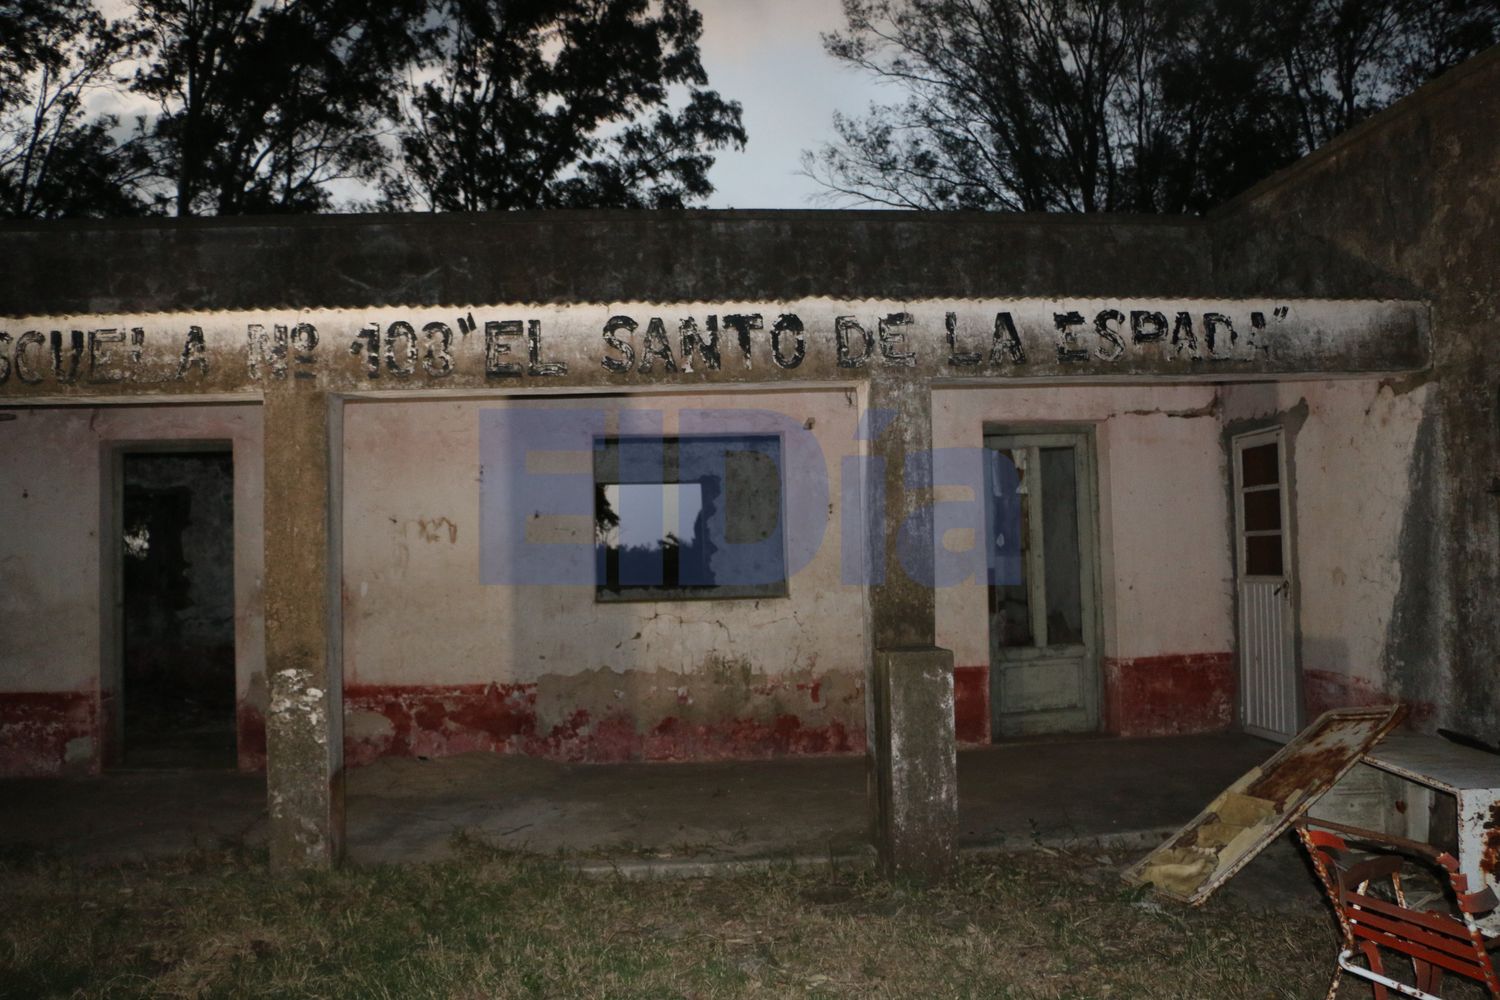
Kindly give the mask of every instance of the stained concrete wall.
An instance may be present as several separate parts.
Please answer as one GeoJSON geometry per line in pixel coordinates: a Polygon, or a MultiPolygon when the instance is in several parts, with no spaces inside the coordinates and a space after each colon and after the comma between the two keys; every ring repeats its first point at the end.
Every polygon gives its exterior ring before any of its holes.
{"type": "MultiPolygon", "coordinates": [[[[1373,569],[1392,550],[1400,568],[1338,591],[1310,577],[1303,589],[1304,658],[1312,668],[1369,682],[1376,694],[1432,703],[1432,717],[1487,732],[1500,726],[1500,695],[1491,681],[1500,635],[1491,600],[1500,572],[1500,535],[1490,483],[1500,465],[1499,364],[1488,349],[1500,271],[1500,135],[1500,57],[1491,52],[1223,209],[1209,220],[1045,217],[910,213],[580,213],[278,220],[157,220],[0,226],[7,280],[0,284],[0,316],[90,316],[164,312],[183,322],[218,309],[426,308],[461,302],[786,301],[800,298],[873,299],[1235,295],[1430,298],[1438,363],[1434,385],[1311,389],[1328,413],[1327,433],[1309,419],[1302,447],[1329,459],[1329,502],[1340,478],[1366,482],[1373,468],[1390,472],[1391,497],[1355,561],[1318,541],[1306,551],[1306,573],[1373,569]],[[1331,428],[1338,413],[1370,430],[1386,411],[1398,432],[1387,449],[1346,451],[1331,428]]],[[[489,648],[452,638],[471,626],[485,636],[508,632],[514,619],[446,597],[452,587],[490,599],[447,532],[466,527],[425,498],[428,481],[447,499],[463,499],[456,472],[428,458],[398,470],[383,462],[388,441],[413,452],[473,433],[473,423],[425,420],[427,414],[472,403],[402,402],[350,406],[351,510],[346,622],[351,634],[352,726],[376,753],[423,717],[441,721],[479,697],[479,740],[546,739],[557,729],[565,700],[542,696],[544,644],[522,648],[504,670],[485,660],[489,648]],[[417,684],[429,616],[445,629],[437,676],[469,702],[432,692],[377,703],[378,688],[417,684]],[[397,572],[378,564],[404,547],[409,562],[397,572]],[[391,412],[427,407],[412,425],[391,412]]],[[[1151,702],[1176,693],[1220,719],[1222,681],[1231,640],[1223,441],[1205,451],[1207,390],[1173,386],[1147,391],[1070,388],[975,390],[975,420],[935,419],[939,441],[975,441],[984,421],[1040,416],[1099,423],[1106,680],[1151,702]],[[1217,557],[1190,567],[1191,589],[1137,569],[1184,533],[1201,540],[1218,531],[1217,557]],[[1132,457],[1149,442],[1203,458],[1162,469],[1132,457]],[[1214,489],[1213,515],[1171,505],[1214,489]]],[[[22,706],[19,693],[72,698],[48,709],[47,732],[92,734],[98,728],[96,605],[98,544],[79,541],[77,524],[98,524],[98,475],[21,453],[26,440],[66,457],[116,422],[146,421],[138,436],[225,435],[195,428],[214,408],[36,411],[0,427],[0,484],[7,510],[27,511],[29,483],[73,515],[25,513],[37,530],[4,538],[7,619],[46,623],[0,638],[0,690],[12,691],[3,717],[37,729],[41,704],[22,706]]],[[[988,660],[984,628],[957,629],[975,593],[939,595],[939,627],[971,672],[988,660]]],[[[1302,388],[1225,391],[1223,424],[1296,410],[1302,388]]],[[[691,654],[649,669],[685,676],[721,648],[697,605],[687,609],[691,654]]],[[[670,714],[655,678],[622,738],[632,748],[670,714]]],[[[629,643],[588,666],[575,654],[559,677],[617,675],[629,643]]],[[[257,696],[243,666],[260,632],[241,639],[242,734],[255,729],[257,696]]],[[[1108,714],[1105,722],[1120,731],[1171,731],[1172,719],[1108,714]]],[[[727,647],[769,680],[775,659],[737,637],[727,647]]],[[[238,467],[237,515],[258,518],[261,504],[243,493],[260,469],[238,467]]],[[[74,760],[95,767],[99,748],[75,743],[74,760]]],[[[67,738],[43,754],[45,768],[67,757],[67,738]]],[[[786,713],[806,727],[812,693],[786,713]]],[[[818,645],[843,650],[847,633],[819,634],[818,645]]],[[[619,623],[590,605],[590,622],[616,630],[619,623]]],[[[93,450],[79,468],[98,469],[93,450]]]]}
{"type": "MultiPolygon", "coordinates": [[[[1022,430],[1062,426],[1094,428],[1097,457],[1100,580],[1102,727],[1127,736],[1220,730],[1233,723],[1234,695],[1232,593],[1223,484],[1226,474],[1214,386],[1179,386],[946,388],[934,396],[934,447],[980,449],[987,424],[1022,430]]],[[[975,578],[937,592],[938,643],[954,650],[959,739],[978,743],[990,739],[988,591],[982,580],[975,578]]],[[[955,537],[949,547],[966,544],[955,537]]]]}
{"type": "Polygon", "coordinates": [[[1365,678],[1372,658],[1380,664],[1378,676],[1368,678],[1381,695],[1434,706],[1426,722],[1486,734],[1500,730],[1500,686],[1495,683],[1495,664],[1500,661],[1500,619],[1493,608],[1500,589],[1500,524],[1494,487],[1500,467],[1500,360],[1493,349],[1495,316],[1500,315],[1500,128],[1500,51],[1497,47],[1458,68],[1212,215],[1215,279],[1227,291],[1427,299],[1431,304],[1435,366],[1410,464],[1393,471],[1391,488],[1407,492],[1395,549],[1401,575],[1379,655],[1349,662],[1349,678],[1365,678]]]}
{"type": "MultiPolygon", "coordinates": [[[[863,587],[842,575],[842,460],[858,451],[854,392],[827,390],[729,395],[666,394],[566,399],[358,402],[345,413],[344,629],[348,756],[353,764],[387,753],[443,754],[479,749],[534,753],[567,760],[670,759],[862,750],[865,742],[863,587]],[[694,408],[769,410],[812,432],[822,452],[822,467],[804,467],[783,456],[785,477],[825,477],[829,497],[821,546],[790,578],[786,597],[598,602],[592,585],[487,584],[481,580],[481,480],[504,473],[493,465],[481,472],[480,422],[483,412],[518,408],[566,417],[582,408],[657,413],[667,436],[677,431],[680,410],[694,408]]],[[[589,545],[593,526],[551,519],[538,530],[589,545]]],[[[547,468],[589,477],[592,457],[585,450],[547,468]]],[[[524,461],[524,455],[488,456],[496,465],[524,461]]]]}
{"type": "Polygon", "coordinates": [[[198,312],[245,309],[450,305],[464,303],[758,302],[824,296],[833,300],[1211,294],[1209,230],[1198,219],[1121,215],[1069,216],[973,212],[763,211],[569,211],[38,222],[0,222],[0,257],[7,280],[0,284],[0,316],[198,312]]]}
{"type": "MultiPolygon", "coordinates": [[[[260,599],[262,512],[261,422],[258,406],[201,406],[164,409],[140,407],[76,408],[14,411],[16,419],[0,423],[0,505],[8,529],[0,534],[0,561],[5,585],[0,588],[0,618],[8,624],[0,633],[0,776],[98,771],[114,738],[113,665],[105,655],[108,633],[101,610],[102,582],[106,568],[100,536],[106,521],[109,449],[120,445],[195,440],[231,441],[234,452],[235,612],[236,686],[242,714],[263,699],[263,632],[260,599]]],[[[252,732],[240,746],[242,766],[257,767],[264,755],[252,732]]]]}
{"type": "MultiPolygon", "coordinates": [[[[522,751],[570,759],[669,758],[851,750],[863,746],[863,649],[858,639],[862,589],[843,578],[841,465],[856,453],[854,409],[844,391],[730,396],[655,396],[558,401],[359,402],[346,412],[345,635],[349,757],[359,762],[384,753],[434,754],[475,749],[522,751]],[[823,543],[814,562],[793,577],[786,599],[599,604],[590,587],[519,587],[482,584],[479,571],[479,412],[504,405],[563,412],[580,405],[661,410],[668,434],[681,407],[737,405],[774,410],[815,426],[833,499],[823,543]]],[[[1232,724],[1234,697],[1232,594],[1225,460],[1214,386],[943,389],[934,398],[935,447],[979,451],[986,424],[1036,428],[1060,423],[1095,427],[1099,462],[1104,724],[1112,731],[1133,735],[1219,730],[1232,724]]],[[[988,628],[983,581],[974,578],[938,590],[938,643],[956,650],[958,737],[975,743],[989,739],[988,628]]],[[[948,544],[971,547],[974,533],[948,544]]]]}
{"type": "Polygon", "coordinates": [[[1228,386],[1220,392],[1227,436],[1273,425],[1283,427],[1288,471],[1288,506],[1291,513],[1298,661],[1302,674],[1304,715],[1309,720],[1329,707],[1381,703],[1393,697],[1387,677],[1409,673],[1421,682],[1403,690],[1416,724],[1431,724],[1442,670],[1435,648],[1411,648],[1394,639],[1411,629],[1410,593],[1433,585],[1439,573],[1430,550],[1409,536],[1409,519],[1422,519],[1423,494],[1411,482],[1433,458],[1431,436],[1432,385],[1408,380],[1353,380],[1228,386]]]}

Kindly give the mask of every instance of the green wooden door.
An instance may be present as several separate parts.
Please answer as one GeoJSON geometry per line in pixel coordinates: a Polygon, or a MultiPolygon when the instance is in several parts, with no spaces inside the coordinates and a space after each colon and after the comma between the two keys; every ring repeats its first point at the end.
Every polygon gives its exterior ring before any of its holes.
{"type": "Polygon", "coordinates": [[[1096,499],[1092,439],[1086,432],[1050,433],[998,433],[985,436],[986,446],[992,450],[989,501],[992,555],[989,591],[992,732],[996,738],[1049,733],[1087,732],[1098,728],[1099,683],[1098,668],[1096,499]]]}

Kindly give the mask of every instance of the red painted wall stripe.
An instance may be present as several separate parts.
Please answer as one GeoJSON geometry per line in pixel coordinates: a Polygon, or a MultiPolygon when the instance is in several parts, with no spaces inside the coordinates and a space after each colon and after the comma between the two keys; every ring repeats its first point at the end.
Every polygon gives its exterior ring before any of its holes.
{"type": "Polygon", "coordinates": [[[537,718],[535,686],[530,684],[437,686],[361,685],[346,687],[346,764],[360,765],[384,756],[439,756],[475,751],[527,754],[561,761],[584,762],[751,759],[788,755],[864,752],[865,731],[835,721],[820,725],[788,713],[769,719],[727,718],[709,723],[687,721],[675,716],[640,721],[621,710],[596,718],[583,708],[549,727],[537,718]],[[355,733],[348,719],[363,716],[355,733]]]}
{"type": "Polygon", "coordinates": [[[30,777],[59,775],[67,773],[97,773],[100,767],[101,735],[99,727],[98,696],[94,691],[0,693],[0,777],[30,777]]]}
{"type": "Polygon", "coordinates": [[[1162,655],[1131,659],[1106,658],[1103,662],[1105,693],[1105,730],[1118,736],[1160,736],[1223,731],[1233,726],[1237,676],[1232,652],[1162,655]]]}
{"type": "Polygon", "coordinates": [[[243,772],[251,772],[263,770],[266,764],[266,726],[263,714],[257,706],[241,699],[236,708],[237,756],[238,769],[243,772]]]}
{"type": "MultiPolygon", "coordinates": [[[[1309,669],[1302,672],[1302,686],[1306,719],[1310,722],[1329,709],[1348,707],[1364,707],[1394,704],[1402,700],[1376,687],[1371,681],[1359,677],[1323,670],[1309,669]]],[[[1403,724],[1406,728],[1421,728],[1435,717],[1435,705],[1424,701],[1407,701],[1408,714],[1403,724]]]]}
{"type": "Polygon", "coordinates": [[[987,665],[974,666],[958,666],[954,668],[955,735],[959,743],[990,743],[989,669],[987,665]]]}

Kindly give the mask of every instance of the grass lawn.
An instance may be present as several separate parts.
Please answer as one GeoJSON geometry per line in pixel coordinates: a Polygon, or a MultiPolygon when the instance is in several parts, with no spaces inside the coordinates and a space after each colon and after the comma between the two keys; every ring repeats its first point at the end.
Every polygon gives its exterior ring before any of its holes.
{"type": "MultiPolygon", "coordinates": [[[[1316,909],[1258,913],[1226,898],[1192,911],[1125,888],[1116,879],[1123,856],[1045,851],[967,862],[947,884],[924,893],[889,885],[868,871],[771,870],[707,879],[634,880],[580,876],[556,861],[506,854],[470,842],[455,862],[425,866],[386,866],[284,878],[269,875],[263,857],[236,851],[200,854],[175,861],[100,869],[36,856],[0,860],[0,995],[8,997],[198,996],[497,997],[708,997],[1321,998],[1336,950],[1331,917],[1316,909]]],[[[1349,982],[1349,997],[1369,995],[1349,982]]]]}

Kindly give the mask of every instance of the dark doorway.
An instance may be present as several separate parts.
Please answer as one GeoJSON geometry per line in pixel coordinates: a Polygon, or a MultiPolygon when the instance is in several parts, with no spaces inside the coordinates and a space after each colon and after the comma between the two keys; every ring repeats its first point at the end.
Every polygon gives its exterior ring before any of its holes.
{"type": "Polygon", "coordinates": [[[233,554],[233,462],[229,451],[126,452],[122,457],[121,525],[122,599],[121,615],[123,764],[132,767],[233,767],[236,761],[233,554]]]}

